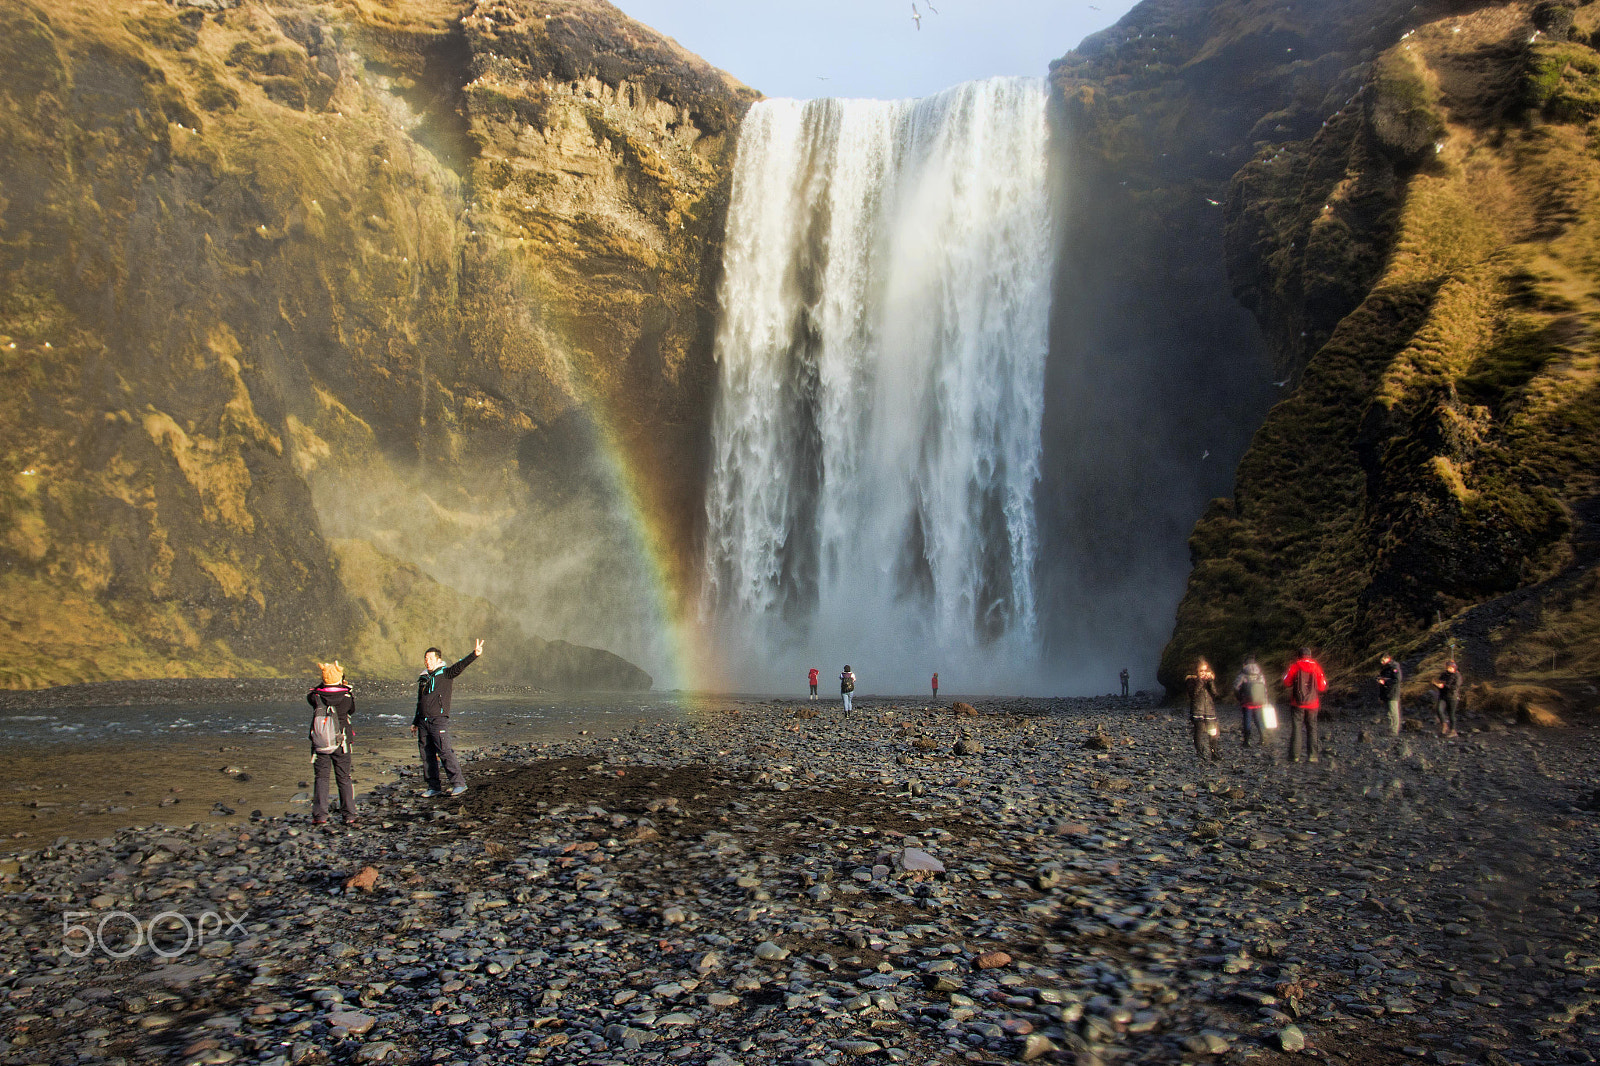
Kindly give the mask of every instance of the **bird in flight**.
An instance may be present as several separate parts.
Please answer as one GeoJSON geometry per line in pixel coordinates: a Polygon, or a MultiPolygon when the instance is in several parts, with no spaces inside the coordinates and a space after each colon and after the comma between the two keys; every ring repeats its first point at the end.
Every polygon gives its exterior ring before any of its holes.
{"type": "Polygon", "coordinates": [[[922,16],[918,10],[914,1],[911,5],[913,19],[917,29],[920,31],[920,24],[922,16]]]}
{"type": "Polygon", "coordinates": [[[1207,202],[1213,206],[1221,206],[1221,202],[1215,199],[1207,197],[1207,202]]]}
{"type": "Polygon", "coordinates": [[[1210,453],[1208,449],[1203,452],[1202,457],[1201,456],[1202,461],[1208,458],[1210,453]]]}
{"type": "Polygon", "coordinates": [[[929,9],[933,14],[938,15],[939,13],[932,3],[925,0],[929,9]]]}
{"type": "Polygon", "coordinates": [[[1290,379],[1287,378],[1280,381],[1272,382],[1275,386],[1280,388],[1284,387],[1289,383],[1290,379]]]}

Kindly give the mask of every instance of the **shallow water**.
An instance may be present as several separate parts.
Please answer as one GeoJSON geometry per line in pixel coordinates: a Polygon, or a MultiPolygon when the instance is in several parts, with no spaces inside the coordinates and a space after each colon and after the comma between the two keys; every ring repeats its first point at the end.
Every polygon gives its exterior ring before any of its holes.
{"type": "MultiPolygon", "coordinates": [[[[151,706],[79,707],[0,713],[0,732],[12,771],[0,792],[0,836],[13,839],[99,836],[126,825],[244,822],[255,809],[268,816],[310,809],[291,798],[308,789],[313,776],[307,734],[310,711],[304,706],[256,703],[174,702],[151,706]]],[[[587,731],[598,736],[616,735],[642,722],[684,717],[698,700],[653,693],[513,698],[459,696],[454,702],[452,718],[457,751],[554,740],[587,731]]],[[[354,765],[357,797],[377,784],[395,779],[394,767],[418,765],[417,744],[408,732],[415,704],[396,700],[358,701],[354,765]]]]}

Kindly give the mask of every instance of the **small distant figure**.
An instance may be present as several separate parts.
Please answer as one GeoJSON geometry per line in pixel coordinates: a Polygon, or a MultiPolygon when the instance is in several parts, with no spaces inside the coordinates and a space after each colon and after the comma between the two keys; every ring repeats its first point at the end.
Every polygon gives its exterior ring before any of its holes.
{"type": "Polygon", "coordinates": [[[913,19],[917,30],[920,31],[920,24],[922,16],[918,10],[914,1],[911,5],[913,19]]]}
{"type": "Polygon", "coordinates": [[[463,795],[468,789],[448,732],[453,680],[483,654],[484,640],[476,639],[472,653],[447,667],[440,648],[430,647],[424,653],[424,672],[419,675],[416,711],[410,733],[417,737],[420,727],[419,746],[427,788],[421,795],[432,798],[444,791],[439,767],[441,762],[451,781],[450,796],[463,795]]]}
{"type": "Polygon", "coordinates": [[[354,798],[351,745],[354,735],[351,719],[356,708],[352,688],[345,684],[342,666],[336,660],[330,663],[318,663],[323,682],[308,693],[307,701],[314,711],[309,734],[313,752],[314,783],[312,817],[313,825],[325,825],[328,819],[331,777],[336,779],[344,825],[354,825],[357,821],[354,798]]]}
{"type": "Polygon", "coordinates": [[[1386,653],[1381,656],[1376,679],[1380,697],[1386,708],[1389,732],[1391,736],[1397,736],[1402,729],[1401,692],[1403,680],[1403,671],[1399,663],[1390,654],[1386,653]]]}
{"type": "Polygon", "coordinates": [[[813,667],[808,670],[809,699],[814,702],[818,697],[818,689],[820,672],[818,668],[813,667]]]}
{"type": "Polygon", "coordinates": [[[1303,742],[1308,762],[1315,763],[1319,760],[1318,717],[1320,709],[1320,694],[1326,691],[1327,683],[1323,670],[1313,657],[1310,647],[1302,647],[1297,660],[1290,666],[1281,683],[1290,695],[1290,726],[1289,761],[1296,762],[1303,742]]]}
{"type": "Polygon", "coordinates": [[[839,676],[844,711],[848,713],[853,710],[852,695],[856,686],[856,676],[847,663],[839,676]]]}
{"type": "Polygon", "coordinates": [[[1267,678],[1253,655],[1246,657],[1234,681],[1233,690],[1241,711],[1242,747],[1249,748],[1253,731],[1259,747],[1266,747],[1263,710],[1267,703],[1268,691],[1267,678]]]}
{"type": "Polygon", "coordinates": [[[939,676],[937,672],[933,672],[931,682],[933,699],[937,700],[938,696],[939,682],[939,676]]]}
{"type": "Polygon", "coordinates": [[[1120,672],[1121,696],[1125,698],[1130,695],[1129,688],[1130,676],[1128,668],[1123,668],[1120,672]]]}
{"type": "Polygon", "coordinates": [[[1443,671],[1434,686],[1438,691],[1437,714],[1441,736],[1452,737],[1458,736],[1456,726],[1460,700],[1465,679],[1452,659],[1446,663],[1443,671]]]}
{"type": "Polygon", "coordinates": [[[1215,686],[1215,675],[1206,659],[1197,660],[1195,671],[1186,677],[1193,739],[1198,756],[1203,760],[1215,761],[1219,758],[1217,725],[1215,704],[1219,695],[1215,686]]]}

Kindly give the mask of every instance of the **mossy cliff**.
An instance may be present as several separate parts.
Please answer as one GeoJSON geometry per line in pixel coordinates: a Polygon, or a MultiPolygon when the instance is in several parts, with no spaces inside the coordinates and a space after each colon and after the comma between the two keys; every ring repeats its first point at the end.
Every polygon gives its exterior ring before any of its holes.
{"type": "Polygon", "coordinates": [[[1286,388],[1240,463],[1233,497],[1215,501],[1190,538],[1194,567],[1160,674],[1173,687],[1197,654],[1229,663],[1251,649],[1276,657],[1302,643],[1318,646],[1336,674],[1361,684],[1377,651],[1390,648],[1431,670],[1454,644],[1474,677],[1552,685],[1590,703],[1600,641],[1594,580],[1600,416],[1594,328],[1600,302],[1600,58],[1591,47],[1600,5],[1479,3],[1419,23],[1348,73],[1349,95],[1324,112],[1324,124],[1291,141],[1261,144],[1233,179],[1227,201],[1226,257],[1237,294],[1260,320],[1286,388]]]}
{"type": "MultiPolygon", "coordinates": [[[[1172,617],[1192,561],[1184,542],[1211,499],[1231,490],[1234,470],[1272,403],[1282,398],[1271,365],[1301,328],[1278,308],[1257,322],[1235,296],[1226,236],[1232,178],[1257,155],[1312,138],[1361,86],[1369,63],[1410,28],[1473,3],[1378,0],[1149,0],[1051,66],[1057,139],[1057,209],[1061,226],[1046,394],[1041,524],[1044,616],[1065,621],[1051,641],[1051,661],[1068,660],[1080,646],[1099,646],[1089,662],[1102,669],[1111,656],[1154,655],[1172,633],[1172,617]]],[[[1347,251],[1358,273],[1331,281],[1363,292],[1370,248],[1347,251]]],[[[1180,647],[1189,654],[1188,627],[1180,627],[1180,647]]],[[[1234,607],[1242,617],[1255,617],[1252,604],[1234,607]]],[[[1319,290],[1310,302],[1319,308],[1330,297],[1319,290]]]]}
{"type": "Polygon", "coordinates": [[[0,616],[11,651],[0,682],[14,687],[135,676],[277,673],[341,653],[358,671],[399,671],[456,618],[471,616],[501,639],[508,680],[636,686],[649,679],[606,652],[547,647],[521,630],[537,617],[485,576],[512,556],[535,568],[521,514],[569,481],[569,441],[603,424],[644,475],[645,507],[667,525],[690,527],[694,494],[672,459],[694,455],[707,422],[711,291],[732,128],[753,95],[601,2],[431,3],[30,3],[0,8],[0,348],[13,413],[0,424],[0,616]],[[477,569],[450,547],[468,539],[477,569]]]}

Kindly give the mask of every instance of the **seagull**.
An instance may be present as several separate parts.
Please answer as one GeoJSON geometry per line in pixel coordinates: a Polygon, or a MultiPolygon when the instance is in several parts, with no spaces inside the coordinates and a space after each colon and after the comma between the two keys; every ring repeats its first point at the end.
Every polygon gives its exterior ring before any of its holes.
{"type": "Polygon", "coordinates": [[[918,30],[920,31],[920,23],[922,16],[918,10],[914,1],[911,5],[912,11],[912,16],[918,30]]]}
{"type": "Polygon", "coordinates": [[[933,14],[938,15],[939,13],[930,1],[927,6],[933,14]]]}
{"type": "Polygon", "coordinates": [[[1203,452],[1201,459],[1203,461],[1209,457],[1209,451],[1208,449],[1203,452]]]}
{"type": "Polygon", "coordinates": [[[1291,380],[1286,378],[1280,381],[1273,382],[1274,386],[1280,388],[1285,387],[1289,382],[1291,380]]]}
{"type": "Polygon", "coordinates": [[[1213,206],[1221,206],[1221,202],[1217,200],[1207,197],[1206,201],[1213,206]]]}
{"type": "Polygon", "coordinates": [[[816,80],[820,80],[825,81],[830,80],[828,77],[822,76],[816,76],[816,80]]]}

